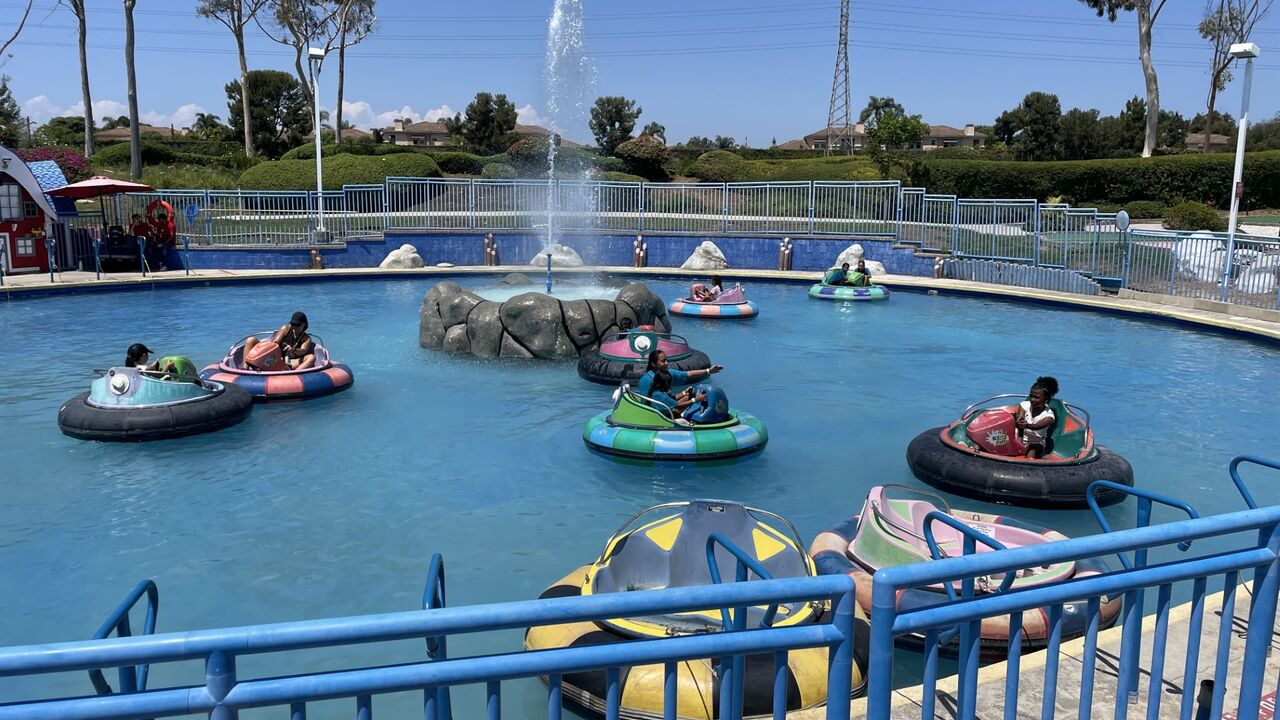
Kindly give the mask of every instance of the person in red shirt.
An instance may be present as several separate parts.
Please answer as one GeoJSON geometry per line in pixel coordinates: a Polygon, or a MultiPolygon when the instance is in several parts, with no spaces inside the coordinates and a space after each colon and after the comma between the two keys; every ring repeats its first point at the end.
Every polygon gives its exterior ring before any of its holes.
{"type": "Polygon", "coordinates": [[[132,214],[132,223],[130,227],[130,235],[137,237],[149,238],[151,229],[150,224],[145,221],[140,214],[132,214]]]}

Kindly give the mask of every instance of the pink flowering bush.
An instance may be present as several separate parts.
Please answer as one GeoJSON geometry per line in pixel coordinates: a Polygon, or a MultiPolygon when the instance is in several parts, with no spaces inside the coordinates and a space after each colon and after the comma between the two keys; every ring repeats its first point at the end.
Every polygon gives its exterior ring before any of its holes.
{"type": "Polygon", "coordinates": [[[26,149],[18,149],[16,153],[20,159],[27,163],[50,160],[54,161],[59,167],[69,183],[74,183],[86,179],[91,176],[91,168],[89,163],[82,154],[71,149],[54,147],[37,147],[26,149]]]}

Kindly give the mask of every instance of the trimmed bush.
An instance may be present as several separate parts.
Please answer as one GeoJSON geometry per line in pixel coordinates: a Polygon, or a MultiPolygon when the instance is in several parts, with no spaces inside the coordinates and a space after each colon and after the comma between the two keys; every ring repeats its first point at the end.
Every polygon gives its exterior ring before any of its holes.
{"type": "Polygon", "coordinates": [[[1139,200],[1124,204],[1123,209],[1128,212],[1131,218],[1138,219],[1147,219],[1162,218],[1167,211],[1167,207],[1162,203],[1154,201],[1143,201],[1139,200]]]}
{"type": "Polygon", "coordinates": [[[645,182],[646,178],[639,176],[630,174],[623,172],[606,171],[594,173],[591,179],[595,181],[608,182],[631,182],[636,183],[641,182],[645,182]]]}
{"type": "MultiPolygon", "coordinates": [[[[1184,199],[1225,207],[1229,202],[1234,156],[1228,152],[1110,160],[1043,162],[1010,162],[926,159],[919,180],[930,192],[954,194],[969,198],[1040,198],[1061,194],[1072,204],[1100,198],[1123,204],[1142,199],[1169,204],[1184,199]]],[[[1244,163],[1245,207],[1280,207],[1280,150],[1248,154],[1244,163]]]]}
{"type": "Polygon", "coordinates": [[[435,161],[441,171],[449,174],[478,175],[482,172],[485,162],[480,156],[463,152],[450,151],[433,153],[429,156],[435,161]]]}
{"type": "Polygon", "coordinates": [[[637,138],[625,141],[615,148],[614,155],[622,160],[626,165],[626,173],[641,176],[652,181],[667,181],[669,176],[662,166],[671,159],[665,143],[649,135],[642,135],[637,138]]]}
{"type": "MultiPolygon", "coordinates": [[[[415,153],[407,154],[392,154],[381,157],[376,162],[380,163],[384,179],[389,177],[439,178],[443,176],[436,160],[427,155],[415,153]]],[[[382,179],[376,182],[382,183],[382,179]]]]}
{"type": "MultiPolygon", "coordinates": [[[[377,156],[410,153],[418,152],[411,147],[386,143],[380,144],[350,141],[339,144],[325,143],[322,147],[322,157],[340,154],[347,154],[363,156],[377,156]]],[[[315,145],[313,141],[293,148],[285,152],[280,159],[284,160],[303,159],[315,159],[315,145]]]]}
{"type": "MultiPolygon", "coordinates": [[[[131,161],[130,144],[126,142],[110,145],[96,152],[92,158],[93,162],[102,166],[123,167],[129,166],[131,161]]],[[[142,164],[150,165],[173,164],[176,159],[176,153],[168,147],[152,141],[142,141],[141,146],[142,164]]],[[[203,160],[207,160],[206,156],[198,156],[203,160]]]]}
{"type": "Polygon", "coordinates": [[[1203,230],[1221,232],[1226,230],[1226,221],[1213,209],[1201,203],[1190,201],[1185,201],[1177,204],[1167,211],[1162,224],[1165,229],[1197,231],[1203,230]]]}
{"type": "Polygon", "coordinates": [[[549,149],[548,138],[542,135],[535,135],[522,138],[511,145],[507,152],[510,166],[515,168],[521,175],[544,174],[547,170],[547,157],[549,149]]]}
{"type": "Polygon", "coordinates": [[[510,165],[502,163],[488,163],[482,167],[481,177],[485,179],[512,179],[518,177],[516,169],[510,165]]]}
{"type": "Polygon", "coordinates": [[[748,163],[741,157],[726,150],[712,150],[700,156],[690,169],[688,174],[708,182],[726,182],[745,181],[753,178],[748,177],[748,163]]]}

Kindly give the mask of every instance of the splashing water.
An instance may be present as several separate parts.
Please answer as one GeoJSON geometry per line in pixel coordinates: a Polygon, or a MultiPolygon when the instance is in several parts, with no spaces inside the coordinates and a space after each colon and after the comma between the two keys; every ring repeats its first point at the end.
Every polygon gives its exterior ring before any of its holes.
{"type": "Polygon", "coordinates": [[[547,165],[546,236],[543,249],[547,256],[547,292],[552,292],[551,255],[559,239],[564,216],[569,212],[575,212],[582,217],[591,217],[595,198],[583,182],[590,178],[590,167],[581,168],[581,177],[572,178],[567,188],[560,185],[557,166],[558,154],[557,140],[566,128],[580,133],[585,128],[594,81],[594,69],[588,56],[583,32],[584,18],[581,0],[556,0],[548,22],[545,75],[547,91],[548,138],[547,165]]]}

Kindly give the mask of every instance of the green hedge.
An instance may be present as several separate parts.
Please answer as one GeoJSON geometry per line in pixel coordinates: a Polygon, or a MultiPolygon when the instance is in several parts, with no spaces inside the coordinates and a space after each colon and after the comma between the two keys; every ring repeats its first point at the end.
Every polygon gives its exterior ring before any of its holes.
{"type": "Polygon", "coordinates": [[[486,163],[481,157],[470,153],[453,151],[432,153],[430,157],[435,160],[441,171],[451,174],[464,175],[479,175],[486,163]]]}
{"type": "MultiPolygon", "coordinates": [[[[416,152],[412,147],[395,145],[387,143],[379,144],[352,141],[339,144],[327,143],[322,146],[322,157],[339,154],[347,154],[363,156],[377,156],[410,153],[416,152]]],[[[315,160],[315,146],[314,141],[288,150],[281,156],[280,160],[309,159],[315,160]]]]}
{"type": "Polygon", "coordinates": [[[508,164],[495,162],[484,165],[481,172],[481,177],[485,179],[513,179],[519,176],[515,168],[508,164]]]}
{"type": "MultiPolygon", "coordinates": [[[[935,193],[955,194],[963,198],[1044,198],[1058,194],[1073,204],[1099,198],[1122,204],[1138,200],[1147,200],[1170,204],[1187,200],[1223,207],[1229,203],[1234,156],[1228,152],[1127,159],[1049,162],[1011,162],[926,159],[915,182],[935,193]]],[[[1280,150],[1247,154],[1244,165],[1245,207],[1280,207],[1280,150]]]]}
{"type": "Polygon", "coordinates": [[[1224,232],[1227,228],[1227,223],[1217,212],[1204,204],[1192,201],[1187,201],[1178,204],[1168,210],[1164,217],[1163,226],[1167,229],[1197,231],[1204,230],[1216,232],[1224,232]]]}
{"type": "Polygon", "coordinates": [[[735,154],[726,150],[712,150],[701,155],[688,171],[692,176],[708,182],[736,182],[756,179],[749,177],[747,161],[735,154]]]}
{"type": "Polygon", "coordinates": [[[644,177],[623,172],[607,171],[594,173],[591,179],[595,181],[606,182],[624,182],[637,183],[647,181],[644,177]]]}
{"type": "MultiPolygon", "coordinates": [[[[131,161],[130,152],[132,146],[128,143],[120,143],[104,147],[93,155],[92,160],[95,164],[113,167],[128,167],[131,161]]],[[[142,141],[141,146],[142,161],[144,165],[152,165],[171,164],[175,162],[177,154],[166,146],[150,141],[142,141]]]]}
{"type": "MultiPolygon", "coordinates": [[[[328,190],[341,189],[344,185],[367,184],[382,184],[388,176],[411,177],[441,177],[440,170],[432,158],[417,153],[368,156],[341,153],[322,158],[324,188],[328,190]]],[[[274,190],[307,190],[315,187],[315,168],[313,160],[295,159],[263,162],[248,169],[240,177],[240,187],[247,189],[274,190]]]]}

